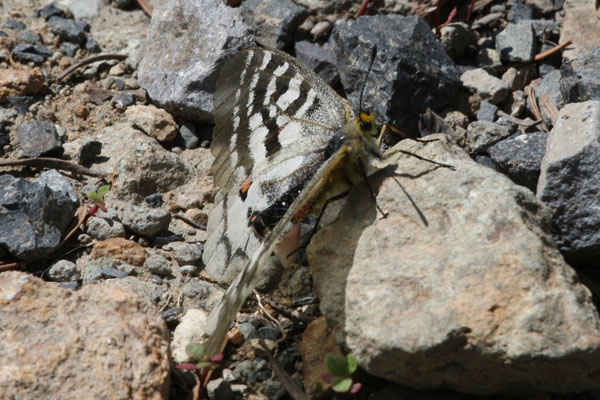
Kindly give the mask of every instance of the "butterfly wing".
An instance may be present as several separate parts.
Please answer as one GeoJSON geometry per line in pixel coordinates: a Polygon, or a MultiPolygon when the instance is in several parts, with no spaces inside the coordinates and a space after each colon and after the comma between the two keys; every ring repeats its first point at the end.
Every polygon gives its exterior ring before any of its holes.
{"type": "Polygon", "coordinates": [[[214,98],[216,127],[213,134],[212,151],[215,158],[213,165],[214,183],[221,189],[215,200],[216,205],[210,216],[207,228],[208,236],[203,256],[207,276],[228,283],[247,265],[250,257],[260,245],[260,241],[248,225],[251,214],[275,207],[282,208],[281,215],[324,161],[324,150],[329,140],[353,115],[346,100],[337,95],[320,77],[300,65],[291,57],[280,51],[254,48],[237,53],[221,69],[214,98]]]}

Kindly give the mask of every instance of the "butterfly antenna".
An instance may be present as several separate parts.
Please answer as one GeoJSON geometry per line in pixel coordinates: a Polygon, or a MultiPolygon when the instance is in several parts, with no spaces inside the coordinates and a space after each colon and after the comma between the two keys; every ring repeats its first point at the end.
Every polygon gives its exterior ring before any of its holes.
{"type": "Polygon", "coordinates": [[[363,108],[363,97],[367,82],[370,73],[377,53],[377,47],[378,46],[374,45],[371,51],[370,63],[368,68],[367,73],[365,76],[362,87],[359,102],[359,116],[361,112],[362,114],[363,108]]]}

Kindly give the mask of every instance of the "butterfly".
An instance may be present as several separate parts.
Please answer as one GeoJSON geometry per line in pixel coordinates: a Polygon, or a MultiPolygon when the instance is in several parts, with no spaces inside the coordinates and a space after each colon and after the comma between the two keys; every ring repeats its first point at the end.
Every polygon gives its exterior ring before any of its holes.
{"type": "Polygon", "coordinates": [[[212,170],[214,181],[219,190],[207,227],[208,237],[203,256],[206,274],[233,281],[209,317],[205,331],[209,337],[205,345],[205,353],[210,356],[218,353],[226,334],[240,307],[255,286],[257,279],[273,251],[285,261],[297,242],[299,224],[308,216],[319,214],[331,199],[336,199],[347,194],[352,185],[365,180],[369,173],[372,159],[382,157],[377,137],[378,131],[372,114],[362,111],[355,117],[348,101],[342,98],[315,73],[299,64],[293,57],[276,50],[254,48],[240,51],[226,62],[220,72],[214,96],[216,126],[213,132],[212,152],[215,157],[212,170]]]}

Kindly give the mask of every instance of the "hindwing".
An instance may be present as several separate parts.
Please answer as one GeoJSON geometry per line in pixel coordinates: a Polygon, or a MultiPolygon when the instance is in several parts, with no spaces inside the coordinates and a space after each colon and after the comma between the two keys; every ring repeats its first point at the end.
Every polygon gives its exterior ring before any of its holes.
{"type": "Polygon", "coordinates": [[[220,72],[214,97],[216,124],[211,148],[214,156],[213,171],[214,182],[220,190],[215,202],[216,206],[210,216],[207,229],[209,237],[206,243],[203,258],[207,274],[212,278],[229,282],[246,264],[260,242],[248,224],[251,213],[274,209],[282,216],[298,194],[326,158],[327,145],[332,136],[354,116],[346,100],[337,95],[318,75],[300,65],[291,57],[281,51],[253,48],[238,53],[226,62],[220,72]]]}

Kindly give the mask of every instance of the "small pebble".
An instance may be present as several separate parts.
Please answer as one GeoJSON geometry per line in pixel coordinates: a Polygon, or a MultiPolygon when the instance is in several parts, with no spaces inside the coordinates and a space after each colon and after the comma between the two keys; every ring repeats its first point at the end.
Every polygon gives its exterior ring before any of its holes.
{"type": "Polygon", "coordinates": [[[275,341],[279,339],[282,335],[281,331],[279,328],[271,327],[263,327],[258,330],[258,337],[262,339],[267,339],[275,341]]]}
{"type": "Polygon", "coordinates": [[[23,22],[14,20],[13,19],[9,19],[4,23],[3,28],[8,29],[20,31],[25,30],[27,27],[23,22]]]}
{"type": "Polygon", "coordinates": [[[122,110],[134,104],[135,104],[135,99],[133,95],[131,93],[127,92],[121,92],[114,96],[111,102],[112,105],[116,108],[120,110],[122,110]]]}
{"type": "Polygon", "coordinates": [[[192,276],[196,275],[198,271],[198,267],[194,265],[182,265],[184,266],[180,266],[180,271],[183,275],[192,276]]]}

